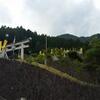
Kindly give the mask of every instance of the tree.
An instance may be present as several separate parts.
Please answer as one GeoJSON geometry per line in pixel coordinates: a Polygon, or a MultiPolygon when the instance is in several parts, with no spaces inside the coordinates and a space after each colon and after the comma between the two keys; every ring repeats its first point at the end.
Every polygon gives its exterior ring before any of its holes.
{"type": "Polygon", "coordinates": [[[88,50],[87,51],[85,54],[85,59],[88,63],[89,62],[97,64],[100,64],[100,48],[92,48],[88,50]]]}
{"type": "Polygon", "coordinates": [[[98,73],[100,73],[100,39],[95,39],[97,38],[93,39],[92,39],[89,44],[91,48],[90,49],[86,51],[85,56],[85,64],[84,69],[88,71],[93,78],[94,76],[94,81],[96,81],[96,82],[100,80],[98,73]]]}
{"type": "Polygon", "coordinates": [[[100,39],[95,37],[96,38],[91,39],[89,43],[90,47],[95,48],[100,48],[100,39]]]}

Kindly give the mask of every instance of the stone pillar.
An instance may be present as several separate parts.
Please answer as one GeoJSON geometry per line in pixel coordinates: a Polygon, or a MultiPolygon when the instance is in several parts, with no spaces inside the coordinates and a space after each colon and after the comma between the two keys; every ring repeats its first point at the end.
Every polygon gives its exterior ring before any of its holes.
{"type": "Polygon", "coordinates": [[[21,60],[24,60],[24,45],[25,44],[21,43],[21,60]]]}

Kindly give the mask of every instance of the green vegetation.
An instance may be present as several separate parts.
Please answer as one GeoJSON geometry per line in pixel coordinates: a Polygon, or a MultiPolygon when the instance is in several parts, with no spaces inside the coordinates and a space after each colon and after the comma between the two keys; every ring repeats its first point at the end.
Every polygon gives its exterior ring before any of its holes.
{"type": "Polygon", "coordinates": [[[100,39],[95,38],[94,40],[93,38],[91,42],[90,40],[90,44],[88,45],[90,45],[90,49],[86,51],[85,56],[85,65],[84,69],[88,71],[93,78],[95,82],[100,83],[100,77],[99,79],[100,73],[100,39]]]}
{"type": "Polygon", "coordinates": [[[99,64],[99,59],[98,57],[100,53],[99,52],[99,48],[91,48],[84,52],[86,53],[83,54],[79,54],[77,49],[77,51],[69,50],[69,53],[68,50],[64,49],[60,48],[62,49],[55,48],[55,49],[48,50],[48,52],[47,57],[46,56],[45,54],[45,50],[41,51],[39,51],[41,52],[34,55],[24,57],[26,58],[25,60],[29,63],[37,62],[43,64],[44,64],[45,60],[47,58],[47,62],[48,65],[60,70],[63,72],[68,73],[73,76],[76,77],[81,80],[94,83],[99,84],[99,75],[100,71],[99,64]],[[95,60],[96,59],[98,60],[95,60]]]}
{"type": "MultiPolygon", "coordinates": [[[[46,35],[44,34],[38,35],[37,32],[33,32],[28,29],[29,30],[26,30],[22,27],[12,28],[4,26],[3,25],[0,29],[0,40],[8,39],[8,43],[12,43],[15,36],[17,42],[24,40],[30,37],[32,38],[29,45],[31,46],[27,49],[25,49],[25,61],[27,61],[29,63],[37,62],[43,64],[47,58],[47,65],[53,66],[53,67],[71,75],[81,80],[98,84],[100,84],[100,77],[99,79],[100,73],[100,34],[97,34],[90,37],[78,37],[71,35],[67,34],[55,37],[53,37],[47,36],[47,55],[45,49],[46,35]],[[7,33],[9,37],[6,36],[7,33]]],[[[19,58],[17,56],[19,52],[20,51],[15,51],[15,58],[19,58]]],[[[11,51],[9,54],[13,59],[11,51]]]]}

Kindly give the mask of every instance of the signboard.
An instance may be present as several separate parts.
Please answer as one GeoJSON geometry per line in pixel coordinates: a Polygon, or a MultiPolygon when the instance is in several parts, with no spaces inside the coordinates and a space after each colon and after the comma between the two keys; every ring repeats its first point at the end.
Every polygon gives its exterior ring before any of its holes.
{"type": "Polygon", "coordinates": [[[0,52],[1,52],[6,48],[7,44],[8,41],[6,40],[2,41],[0,41],[0,52]]]}

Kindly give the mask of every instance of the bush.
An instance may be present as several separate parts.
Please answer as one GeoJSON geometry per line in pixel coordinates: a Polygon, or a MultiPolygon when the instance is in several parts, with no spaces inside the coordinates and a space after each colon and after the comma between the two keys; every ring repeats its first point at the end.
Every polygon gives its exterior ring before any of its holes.
{"type": "Polygon", "coordinates": [[[25,56],[25,61],[31,64],[34,60],[35,62],[35,58],[31,55],[30,56],[26,55],[25,56]]]}
{"type": "Polygon", "coordinates": [[[36,61],[43,64],[45,60],[46,56],[41,54],[40,56],[40,54],[36,57],[36,61]]]}
{"type": "Polygon", "coordinates": [[[74,51],[70,51],[68,54],[68,55],[71,60],[75,60],[76,59],[80,61],[82,61],[82,59],[80,55],[76,52],[74,51]]]}
{"type": "Polygon", "coordinates": [[[87,52],[86,50],[85,57],[85,64],[84,68],[87,72],[88,70],[88,74],[89,73],[91,77],[93,77],[95,82],[98,83],[96,82],[100,82],[100,77],[99,79],[100,75],[99,77],[100,73],[100,69],[99,71],[100,67],[100,48],[93,48],[89,49],[87,52]],[[98,75],[98,73],[99,73],[99,74],[98,75]]]}
{"type": "Polygon", "coordinates": [[[100,49],[98,48],[91,48],[93,49],[89,49],[85,54],[85,61],[89,63],[90,61],[90,63],[99,64],[100,66],[100,49]]]}

